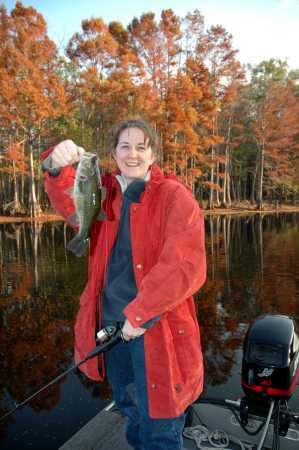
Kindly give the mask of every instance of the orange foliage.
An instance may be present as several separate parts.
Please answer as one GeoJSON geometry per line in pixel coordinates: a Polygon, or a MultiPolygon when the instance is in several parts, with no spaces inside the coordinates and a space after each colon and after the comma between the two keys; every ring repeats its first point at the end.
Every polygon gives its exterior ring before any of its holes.
{"type": "MultiPolygon", "coordinates": [[[[73,35],[67,46],[67,54],[71,61],[69,72],[65,74],[54,43],[47,37],[46,23],[41,15],[32,7],[27,8],[18,1],[10,16],[3,6],[0,10],[0,40],[1,44],[0,67],[0,119],[2,127],[12,129],[12,136],[28,137],[32,129],[41,136],[43,127],[48,126],[50,132],[52,119],[71,115],[74,138],[80,136],[81,145],[95,145],[102,158],[106,158],[105,147],[109,138],[111,127],[124,118],[141,117],[149,120],[157,131],[161,142],[161,163],[167,168],[171,168],[195,189],[205,179],[209,178],[209,184],[205,183],[205,193],[215,191],[218,200],[223,200],[234,177],[232,152],[247,140],[247,113],[241,87],[244,80],[244,72],[237,58],[237,50],[233,48],[232,36],[220,25],[212,26],[206,31],[203,17],[197,9],[182,18],[176,15],[172,9],[163,9],[159,19],[151,11],[133,19],[127,28],[117,21],[106,24],[101,17],[82,20],[81,30],[73,35]]],[[[267,159],[266,166],[273,184],[295,178],[298,131],[298,102],[295,85],[290,82],[277,84],[270,89],[255,115],[249,116],[252,124],[250,131],[259,143],[264,142],[267,159]]]]}
{"type": "Polygon", "coordinates": [[[273,180],[275,175],[275,180],[286,179],[289,175],[294,174],[295,167],[294,162],[298,156],[298,142],[299,102],[296,93],[296,86],[292,81],[285,85],[281,84],[273,83],[269,88],[259,107],[259,112],[252,126],[257,139],[260,145],[264,147],[264,150],[267,157],[265,170],[268,170],[269,181],[273,180]]]}
{"type": "Polygon", "coordinates": [[[0,12],[1,26],[0,87],[1,100],[0,105],[0,118],[8,123],[12,122],[25,131],[31,130],[33,126],[40,128],[43,120],[49,117],[53,118],[67,112],[67,97],[64,84],[58,73],[58,62],[55,45],[46,35],[47,30],[44,18],[32,7],[25,8],[21,3],[17,2],[9,17],[3,7],[0,12]]]}
{"type": "Polygon", "coordinates": [[[8,162],[12,164],[12,166],[7,166],[0,169],[0,171],[13,174],[14,176],[22,174],[29,175],[28,161],[28,157],[24,155],[23,142],[14,142],[16,143],[11,143],[8,149],[5,153],[4,159],[8,162]]]}

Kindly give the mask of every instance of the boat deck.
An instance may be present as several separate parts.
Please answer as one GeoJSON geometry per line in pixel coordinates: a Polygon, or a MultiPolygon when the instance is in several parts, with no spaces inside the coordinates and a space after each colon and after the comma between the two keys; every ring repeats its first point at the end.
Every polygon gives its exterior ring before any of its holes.
{"type": "MultiPolygon", "coordinates": [[[[113,408],[108,411],[104,410],[99,413],[64,444],[59,450],[132,450],[132,447],[128,445],[125,436],[125,430],[126,418],[119,413],[117,409],[113,408]]],[[[193,442],[188,440],[186,446],[184,441],[184,449],[193,450],[197,448],[193,442]]]]}
{"type": "MultiPolygon", "coordinates": [[[[102,411],[98,414],[61,447],[59,450],[133,450],[126,441],[125,434],[125,426],[126,420],[114,406],[102,411]]],[[[241,439],[243,443],[251,443],[245,448],[257,448],[257,445],[260,441],[263,429],[254,436],[250,436],[243,431],[234,418],[234,414],[228,408],[207,404],[197,404],[192,406],[194,411],[192,425],[205,425],[209,431],[220,429],[226,432],[230,436],[229,449],[238,450],[242,447],[237,443],[236,439],[241,439]]],[[[291,424],[287,436],[280,439],[280,450],[298,450],[299,446],[299,426],[296,424],[291,424]]],[[[270,424],[266,439],[264,444],[263,449],[272,449],[273,424],[270,424]]],[[[198,447],[193,439],[184,438],[184,450],[196,450],[198,447]]],[[[251,419],[249,426],[250,431],[256,430],[261,422],[256,417],[251,419]]],[[[202,441],[202,445],[207,448],[211,445],[206,441],[202,441]]]]}
{"type": "Polygon", "coordinates": [[[126,419],[116,412],[103,410],[98,414],[64,444],[59,450],[132,450],[132,447],[128,445],[125,436],[125,431],[124,433],[126,419]]]}

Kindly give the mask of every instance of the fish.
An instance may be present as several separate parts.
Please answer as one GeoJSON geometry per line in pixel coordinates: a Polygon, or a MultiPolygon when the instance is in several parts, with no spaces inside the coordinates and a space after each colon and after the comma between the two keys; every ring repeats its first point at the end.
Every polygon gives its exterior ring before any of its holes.
{"type": "Polygon", "coordinates": [[[89,241],[91,227],[95,219],[100,216],[102,201],[102,185],[98,157],[94,153],[86,152],[81,156],[77,169],[74,184],[73,197],[75,208],[75,212],[79,226],[78,232],[68,244],[67,248],[79,257],[85,255],[89,241]]]}

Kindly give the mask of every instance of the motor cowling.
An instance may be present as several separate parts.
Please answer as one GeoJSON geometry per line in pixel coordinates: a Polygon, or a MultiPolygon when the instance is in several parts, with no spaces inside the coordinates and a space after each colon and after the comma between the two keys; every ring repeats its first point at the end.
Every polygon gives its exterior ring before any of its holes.
{"type": "Polygon", "coordinates": [[[291,397],[296,388],[299,377],[299,339],[294,320],[291,317],[283,315],[266,315],[258,318],[249,328],[245,337],[243,350],[242,373],[242,386],[246,395],[250,397],[268,398],[273,397],[287,399],[291,397]]]}

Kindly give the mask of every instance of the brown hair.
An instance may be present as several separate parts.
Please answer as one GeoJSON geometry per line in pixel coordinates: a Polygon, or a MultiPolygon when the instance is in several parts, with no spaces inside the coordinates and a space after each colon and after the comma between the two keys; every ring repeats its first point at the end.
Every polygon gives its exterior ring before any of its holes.
{"type": "Polygon", "coordinates": [[[112,151],[114,151],[118,144],[120,135],[123,131],[129,128],[138,128],[144,133],[145,139],[148,139],[148,146],[151,147],[153,154],[156,156],[159,150],[159,140],[157,134],[153,128],[145,121],[141,119],[131,119],[120,123],[116,128],[112,136],[112,151]]]}

